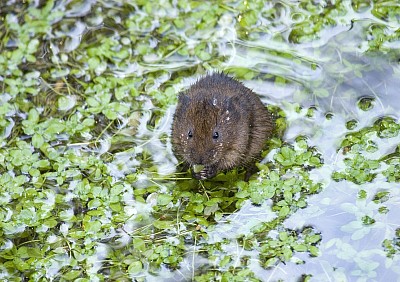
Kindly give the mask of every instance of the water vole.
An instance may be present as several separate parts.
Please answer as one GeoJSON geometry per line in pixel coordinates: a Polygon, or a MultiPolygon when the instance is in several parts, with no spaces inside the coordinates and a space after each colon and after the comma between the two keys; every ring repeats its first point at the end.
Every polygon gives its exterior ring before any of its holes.
{"type": "Polygon", "coordinates": [[[173,151],[177,158],[187,166],[191,167],[193,177],[197,179],[206,179],[214,177],[218,172],[231,169],[239,166],[252,167],[259,156],[267,138],[271,136],[274,126],[274,122],[271,115],[255,93],[236,80],[222,73],[213,73],[200,79],[186,91],[180,94],[172,126],[172,141],[173,151]]]}

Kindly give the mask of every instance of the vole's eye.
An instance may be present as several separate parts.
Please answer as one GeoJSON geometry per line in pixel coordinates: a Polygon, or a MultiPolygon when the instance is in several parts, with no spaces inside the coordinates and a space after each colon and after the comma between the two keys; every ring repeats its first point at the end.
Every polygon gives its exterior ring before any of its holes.
{"type": "Polygon", "coordinates": [[[213,134],[212,138],[215,140],[218,139],[219,135],[219,134],[216,130],[213,134]]]}
{"type": "Polygon", "coordinates": [[[191,130],[189,130],[187,136],[189,137],[187,138],[192,138],[193,136],[193,134],[191,130]]]}

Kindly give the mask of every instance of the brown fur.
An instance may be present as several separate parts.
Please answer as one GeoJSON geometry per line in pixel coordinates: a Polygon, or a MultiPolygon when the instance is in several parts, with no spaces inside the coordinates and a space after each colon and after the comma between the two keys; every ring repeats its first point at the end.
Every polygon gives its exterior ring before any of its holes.
{"type": "Polygon", "coordinates": [[[174,154],[187,166],[192,167],[192,176],[197,179],[205,179],[214,177],[218,172],[231,169],[235,167],[253,165],[259,156],[267,138],[271,136],[274,127],[274,123],[271,115],[255,93],[236,80],[221,73],[214,73],[200,79],[185,92],[180,94],[172,126],[172,142],[174,154]],[[200,165],[204,168],[197,173],[193,171],[193,165],[200,165]]]}

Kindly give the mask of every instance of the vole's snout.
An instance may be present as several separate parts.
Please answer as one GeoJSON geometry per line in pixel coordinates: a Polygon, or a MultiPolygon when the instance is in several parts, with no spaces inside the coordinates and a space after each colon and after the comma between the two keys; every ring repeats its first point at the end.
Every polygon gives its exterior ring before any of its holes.
{"type": "Polygon", "coordinates": [[[205,164],[204,163],[204,156],[200,154],[196,153],[198,152],[192,149],[189,156],[190,156],[190,160],[192,164],[201,165],[205,164]]]}
{"type": "Polygon", "coordinates": [[[195,150],[191,150],[190,155],[190,159],[192,164],[201,165],[209,165],[215,161],[215,151],[212,149],[209,150],[203,153],[199,153],[199,152],[195,150]]]}

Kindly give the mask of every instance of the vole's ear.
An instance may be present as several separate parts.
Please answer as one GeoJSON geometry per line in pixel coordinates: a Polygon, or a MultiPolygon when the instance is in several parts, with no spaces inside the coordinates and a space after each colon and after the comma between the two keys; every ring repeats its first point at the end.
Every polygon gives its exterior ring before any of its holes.
{"type": "Polygon", "coordinates": [[[189,99],[191,98],[184,93],[182,91],[179,95],[178,100],[179,98],[179,102],[181,105],[182,106],[186,108],[189,104],[191,99],[189,99]]]}
{"type": "Polygon", "coordinates": [[[240,100],[238,96],[232,96],[234,97],[230,97],[225,100],[225,105],[226,109],[232,112],[234,111],[241,105],[239,100],[240,100]]]}

